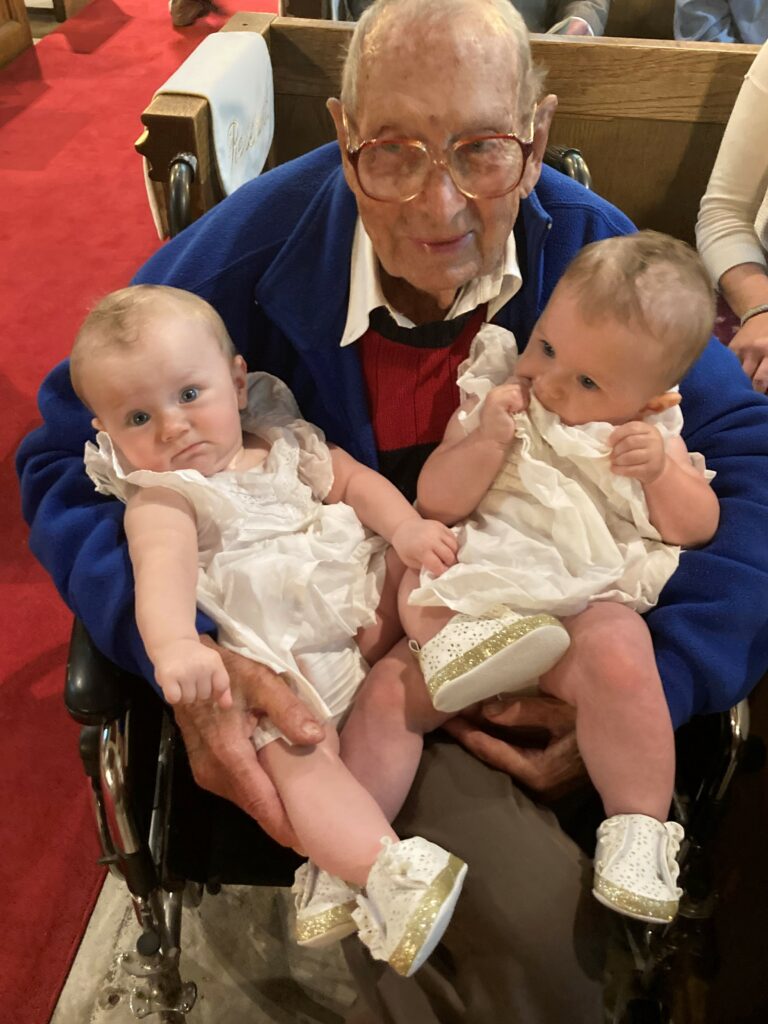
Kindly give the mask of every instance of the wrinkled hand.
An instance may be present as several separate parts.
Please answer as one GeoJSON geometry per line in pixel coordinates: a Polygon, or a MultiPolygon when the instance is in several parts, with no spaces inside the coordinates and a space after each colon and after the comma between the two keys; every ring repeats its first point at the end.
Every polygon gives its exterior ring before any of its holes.
{"type": "Polygon", "coordinates": [[[480,411],[478,432],[484,439],[494,441],[505,446],[509,445],[515,437],[515,424],[514,415],[528,408],[530,397],[530,385],[528,380],[523,378],[511,378],[504,383],[494,388],[487,395],[480,411]]]}
{"type": "Polygon", "coordinates": [[[768,392],[768,313],[753,316],[734,336],[730,343],[729,347],[738,357],[747,376],[752,380],[754,389],[760,392],[768,392]]]}
{"type": "Polygon", "coordinates": [[[436,576],[455,563],[458,549],[458,542],[452,531],[445,525],[437,521],[413,517],[405,520],[397,527],[392,537],[392,546],[404,564],[411,569],[419,570],[423,567],[436,576]]]}
{"type": "Polygon", "coordinates": [[[645,484],[649,484],[656,480],[664,470],[666,459],[663,438],[656,427],[642,421],[631,421],[618,427],[612,432],[608,443],[612,446],[611,461],[611,469],[615,474],[636,479],[645,484]]]}
{"type": "Polygon", "coordinates": [[[232,706],[232,698],[228,676],[222,660],[217,651],[201,643],[199,639],[181,638],[167,643],[158,652],[153,652],[154,658],[155,677],[167,701],[172,705],[180,703],[188,704],[197,701],[213,701],[225,709],[232,706]]]}
{"type": "Polygon", "coordinates": [[[505,772],[544,799],[553,800],[575,788],[586,778],[586,771],[577,748],[575,732],[575,710],[569,705],[549,696],[509,696],[493,700],[449,720],[443,727],[474,755],[493,767],[505,772]],[[531,745],[535,736],[537,745],[531,745]]]}
{"type": "Polygon", "coordinates": [[[297,840],[275,788],[259,763],[250,737],[260,715],[267,714],[292,743],[312,746],[323,738],[324,730],[301,701],[296,697],[279,676],[264,666],[218,646],[208,637],[201,637],[201,642],[219,653],[229,675],[233,701],[230,709],[223,709],[211,701],[176,705],[175,716],[184,740],[194,778],[200,786],[235,803],[253,818],[279,843],[297,849],[297,840]]]}

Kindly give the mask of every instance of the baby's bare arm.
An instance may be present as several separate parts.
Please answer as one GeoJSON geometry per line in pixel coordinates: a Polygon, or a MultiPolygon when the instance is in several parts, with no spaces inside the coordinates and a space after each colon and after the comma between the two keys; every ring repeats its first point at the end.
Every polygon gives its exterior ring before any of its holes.
{"type": "Polygon", "coordinates": [[[191,506],[180,494],[165,488],[148,488],[140,491],[129,500],[124,520],[135,579],[135,600],[137,624],[149,657],[155,667],[156,679],[170,703],[216,697],[226,706],[230,699],[228,677],[218,654],[201,644],[195,627],[198,550],[196,521],[191,506]]]}
{"type": "Polygon", "coordinates": [[[451,524],[463,519],[475,509],[499,472],[515,439],[515,414],[528,408],[528,382],[513,378],[491,391],[486,397],[477,428],[466,434],[459,413],[469,413],[475,403],[472,399],[455,412],[446,429],[443,440],[427,460],[420,474],[418,485],[418,505],[423,515],[451,524]]]}
{"type": "Polygon", "coordinates": [[[392,483],[380,474],[358,462],[341,449],[331,445],[334,474],[333,486],[326,500],[330,503],[343,501],[352,507],[363,524],[391,543],[403,564],[414,569],[426,568],[437,575],[455,562],[457,543],[451,531],[441,523],[423,518],[392,483]]]}
{"type": "Polygon", "coordinates": [[[657,429],[648,423],[638,421],[625,424],[615,430],[611,437],[612,451],[612,468],[615,473],[635,478],[643,484],[650,520],[665,542],[686,547],[694,547],[709,543],[718,527],[720,511],[718,499],[704,475],[692,465],[688,450],[681,438],[673,438],[665,445],[657,429]]]}

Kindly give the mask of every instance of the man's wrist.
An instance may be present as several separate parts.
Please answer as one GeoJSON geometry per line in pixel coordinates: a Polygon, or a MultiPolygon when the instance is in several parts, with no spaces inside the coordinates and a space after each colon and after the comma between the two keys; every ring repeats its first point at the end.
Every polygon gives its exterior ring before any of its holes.
{"type": "Polygon", "coordinates": [[[768,303],[761,303],[747,309],[740,319],[740,327],[742,327],[750,320],[754,317],[760,315],[768,314],[768,303]]]}

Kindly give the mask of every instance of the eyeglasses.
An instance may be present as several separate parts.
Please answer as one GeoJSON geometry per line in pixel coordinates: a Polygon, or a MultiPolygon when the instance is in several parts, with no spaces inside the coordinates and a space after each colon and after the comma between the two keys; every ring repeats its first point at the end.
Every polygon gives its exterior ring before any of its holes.
{"type": "Polygon", "coordinates": [[[529,141],[522,140],[515,134],[491,134],[459,138],[438,159],[424,142],[414,139],[369,139],[347,149],[348,158],[354,169],[361,189],[369,198],[380,201],[405,203],[419,195],[425,188],[432,166],[444,167],[458,190],[469,199],[488,199],[500,197],[514,190],[520,181],[533,147],[534,124],[532,119],[529,141]]]}

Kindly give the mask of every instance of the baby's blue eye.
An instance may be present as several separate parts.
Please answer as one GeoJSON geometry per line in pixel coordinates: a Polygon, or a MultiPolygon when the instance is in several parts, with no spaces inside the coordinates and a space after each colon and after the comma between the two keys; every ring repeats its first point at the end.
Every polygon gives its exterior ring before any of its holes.
{"type": "Polygon", "coordinates": [[[582,387],[588,390],[593,390],[598,388],[598,386],[594,380],[587,376],[583,375],[579,377],[579,382],[582,387]]]}
{"type": "Polygon", "coordinates": [[[187,387],[181,391],[180,398],[182,403],[186,403],[193,402],[198,397],[199,393],[197,387],[187,387]]]}
{"type": "Polygon", "coordinates": [[[131,426],[141,426],[145,424],[149,421],[149,414],[141,411],[138,411],[131,414],[129,418],[129,422],[131,426]]]}
{"type": "Polygon", "coordinates": [[[554,358],[556,354],[554,348],[546,341],[542,340],[542,350],[545,356],[549,358],[554,358]]]}

